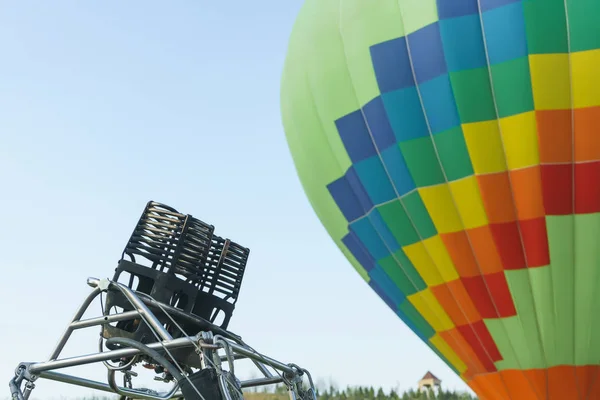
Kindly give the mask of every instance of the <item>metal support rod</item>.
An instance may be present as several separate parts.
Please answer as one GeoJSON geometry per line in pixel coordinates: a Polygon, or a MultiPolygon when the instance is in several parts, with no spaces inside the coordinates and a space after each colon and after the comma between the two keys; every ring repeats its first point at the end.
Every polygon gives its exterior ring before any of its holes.
{"type": "Polygon", "coordinates": [[[100,317],[93,318],[72,322],[70,326],[74,329],[80,329],[89,327],[99,325],[120,321],[133,319],[139,316],[139,312],[134,310],[135,311],[128,311],[121,313],[100,317]]]}
{"type": "Polygon", "coordinates": [[[108,385],[104,383],[75,376],[56,372],[52,371],[44,371],[39,374],[40,379],[41,378],[59,382],[85,387],[92,389],[113,393],[111,389],[108,385]]]}
{"type": "MultiPolygon", "coordinates": [[[[248,358],[244,355],[238,354],[234,354],[233,359],[236,360],[246,359],[248,358]]],[[[227,356],[218,356],[220,357],[220,361],[228,361],[228,360],[227,356]]],[[[255,361],[253,360],[252,360],[253,362],[255,361]]]]}
{"type": "Polygon", "coordinates": [[[56,360],[62,351],[66,343],[70,337],[72,333],[74,328],[72,326],[73,323],[79,321],[93,300],[101,293],[101,289],[97,286],[87,297],[75,314],[71,322],[62,335],[50,356],[48,361],[56,360]]]}
{"type": "MultiPolygon", "coordinates": [[[[110,393],[115,393],[113,389],[108,384],[84,378],[52,371],[44,371],[39,374],[39,377],[45,379],[85,387],[92,389],[110,393]]],[[[284,381],[279,377],[272,377],[270,378],[263,378],[246,380],[241,382],[241,388],[247,388],[280,383],[284,381]]],[[[169,398],[181,397],[182,395],[180,391],[175,391],[169,398]]],[[[139,395],[136,391],[136,398],[144,396],[144,398],[154,399],[156,397],[150,396],[147,397],[140,393],[139,395]]]]}
{"type": "MultiPolygon", "coordinates": [[[[132,348],[113,350],[100,353],[95,353],[82,356],[72,357],[63,359],[31,364],[29,368],[29,372],[34,375],[43,371],[47,371],[55,369],[65,368],[98,362],[128,357],[141,354],[139,350],[132,348]]],[[[146,345],[152,349],[159,351],[163,350],[163,346],[169,349],[185,347],[193,347],[198,340],[197,336],[185,337],[162,342],[157,342],[146,345]]]]}
{"type": "Polygon", "coordinates": [[[116,286],[122,293],[131,303],[131,304],[137,308],[141,316],[145,319],[146,323],[152,327],[158,335],[160,335],[162,339],[167,340],[172,340],[172,337],[165,328],[149,309],[144,302],[141,301],[138,296],[135,295],[131,289],[124,285],[118,282],[110,281],[110,286],[116,286]]]}
{"type": "Polygon", "coordinates": [[[261,363],[255,360],[252,360],[252,361],[263,374],[264,376],[269,378],[273,376],[271,372],[261,363]]]}
{"type": "MultiPolygon", "coordinates": [[[[71,375],[50,371],[45,371],[40,373],[39,377],[50,380],[89,388],[109,393],[115,393],[108,384],[71,375]]],[[[156,399],[155,397],[150,395],[146,395],[136,392],[135,398],[144,398],[150,400],[156,399]]],[[[183,396],[180,391],[175,391],[169,398],[177,398],[183,396]]]]}
{"type": "Polygon", "coordinates": [[[32,382],[27,382],[25,386],[25,391],[24,389],[23,396],[24,400],[28,400],[32,392],[35,387],[35,384],[32,382]]]}
{"type": "Polygon", "coordinates": [[[273,384],[282,383],[283,381],[282,377],[276,376],[272,376],[274,377],[264,378],[254,379],[243,381],[241,383],[241,388],[245,388],[268,385],[273,384]]]}
{"type": "MultiPolygon", "coordinates": [[[[235,353],[241,354],[251,359],[270,366],[286,373],[295,374],[296,372],[293,368],[269,357],[250,350],[236,343],[230,342],[232,341],[227,341],[229,345],[235,353]]],[[[215,342],[222,340],[228,340],[224,338],[219,338],[215,337],[215,342]]]]}

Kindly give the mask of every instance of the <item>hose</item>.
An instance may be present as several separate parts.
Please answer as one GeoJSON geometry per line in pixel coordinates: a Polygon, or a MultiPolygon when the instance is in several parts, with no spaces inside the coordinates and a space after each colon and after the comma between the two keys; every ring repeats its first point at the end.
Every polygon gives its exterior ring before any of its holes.
{"type": "Polygon", "coordinates": [[[184,379],[183,375],[178,371],[174,365],[170,362],[162,355],[156,351],[141,343],[137,341],[126,338],[116,337],[114,338],[107,339],[107,347],[112,344],[117,344],[134,348],[142,352],[151,357],[162,366],[169,371],[169,372],[178,382],[184,379]]]}

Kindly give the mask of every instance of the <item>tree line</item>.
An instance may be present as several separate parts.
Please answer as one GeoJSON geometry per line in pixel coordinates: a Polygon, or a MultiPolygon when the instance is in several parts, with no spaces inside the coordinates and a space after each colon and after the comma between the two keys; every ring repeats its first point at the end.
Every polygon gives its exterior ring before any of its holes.
{"type": "Polygon", "coordinates": [[[372,387],[358,387],[354,388],[347,388],[341,391],[337,390],[329,390],[317,393],[317,398],[324,400],[475,400],[476,398],[465,392],[457,392],[441,389],[431,389],[419,392],[413,389],[399,393],[392,389],[388,394],[381,388],[375,389],[372,387]]]}
{"type": "MultiPolygon", "coordinates": [[[[341,389],[337,388],[332,385],[325,388],[321,385],[317,385],[317,398],[320,400],[477,400],[477,398],[466,392],[459,392],[441,389],[430,389],[427,391],[420,391],[412,389],[402,392],[397,391],[393,389],[387,392],[380,388],[358,386],[341,389]]],[[[288,400],[287,388],[283,385],[277,385],[269,389],[264,387],[259,390],[243,390],[247,393],[253,391],[252,400],[288,400]]]]}
{"type": "MultiPolygon", "coordinates": [[[[331,384],[328,386],[321,384],[317,384],[317,398],[320,400],[477,400],[477,398],[466,392],[459,392],[441,389],[438,389],[420,392],[416,390],[412,389],[402,392],[393,389],[388,392],[381,388],[367,387],[363,386],[349,387],[342,389],[338,388],[331,384]]],[[[289,400],[289,396],[285,385],[280,384],[267,387],[243,389],[245,397],[251,400],[289,400]]],[[[118,396],[102,396],[92,395],[80,399],[83,400],[117,400],[118,396]]],[[[67,399],[61,396],[61,399],[67,399]]]]}

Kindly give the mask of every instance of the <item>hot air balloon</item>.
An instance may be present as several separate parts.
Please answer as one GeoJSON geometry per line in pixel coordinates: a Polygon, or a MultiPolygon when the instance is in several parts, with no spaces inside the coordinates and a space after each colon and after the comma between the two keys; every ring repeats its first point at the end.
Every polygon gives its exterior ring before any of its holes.
{"type": "Polygon", "coordinates": [[[600,100],[600,2],[593,0],[306,0],[291,33],[281,84],[281,110],[285,133],[300,180],[316,214],[352,265],[389,308],[483,399],[600,399],[600,100]]]}

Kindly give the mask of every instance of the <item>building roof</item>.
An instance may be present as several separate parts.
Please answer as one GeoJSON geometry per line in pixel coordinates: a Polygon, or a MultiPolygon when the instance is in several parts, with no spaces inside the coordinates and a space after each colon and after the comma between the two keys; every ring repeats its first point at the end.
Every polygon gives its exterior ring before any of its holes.
{"type": "Polygon", "coordinates": [[[441,383],[441,380],[434,375],[429,371],[428,371],[422,379],[422,380],[431,379],[435,381],[440,381],[441,383]]]}

